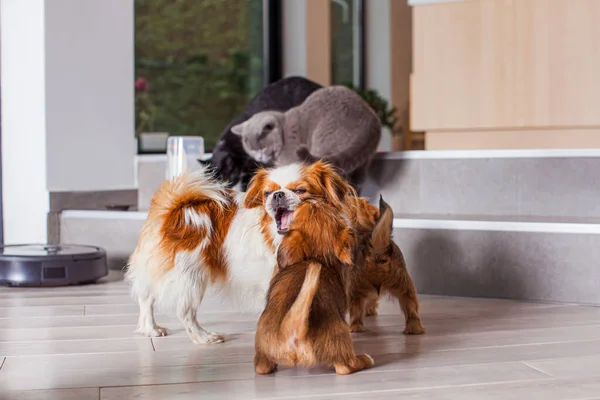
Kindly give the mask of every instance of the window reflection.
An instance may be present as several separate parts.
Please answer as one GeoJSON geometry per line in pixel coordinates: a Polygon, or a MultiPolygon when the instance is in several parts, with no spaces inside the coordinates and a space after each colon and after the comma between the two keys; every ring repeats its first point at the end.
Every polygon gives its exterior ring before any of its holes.
{"type": "Polygon", "coordinates": [[[171,135],[191,135],[204,137],[206,150],[212,149],[223,129],[234,116],[243,110],[249,99],[264,86],[263,59],[263,0],[135,0],[135,17],[136,133],[149,132],[167,132],[171,135]]]}

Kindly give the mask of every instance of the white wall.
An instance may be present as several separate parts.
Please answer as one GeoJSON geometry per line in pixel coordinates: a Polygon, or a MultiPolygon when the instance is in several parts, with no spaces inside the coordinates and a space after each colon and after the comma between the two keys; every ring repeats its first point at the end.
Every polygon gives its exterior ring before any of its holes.
{"type": "Polygon", "coordinates": [[[0,25],[2,41],[0,60],[2,73],[0,86],[2,91],[2,153],[4,237],[6,243],[31,242],[46,242],[46,221],[49,204],[46,182],[45,87],[44,0],[1,0],[0,25]],[[15,18],[18,14],[21,18],[15,18]]]}
{"type": "Polygon", "coordinates": [[[134,31],[133,27],[134,11],[132,0],[46,0],[46,73],[48,78],[46,82],[47,144],[48,189],[52,191],[77,191],[107,189],[128,189],[134,187],[134,157],[136,152],[134,133],[134,31]]]}
{"type": "Polygon", "coordinates": [[[306,66],[307,57],[306,38],[306,0],[283,0],[283,22],[282,26],[283,32],[283,73],[284,77],[295,75],[306,76],[307,71],[306,66]]]}
{"type": "Polygon", "coordinates": [[[1,0],[0,24],[2,41],[1,51],[2,147],[3,198],[5,243],[45,242],[47,233],[48,192],[134,188],[134,138],[133,63],[134,59],[133,36],[133,0],[1,0]]]}

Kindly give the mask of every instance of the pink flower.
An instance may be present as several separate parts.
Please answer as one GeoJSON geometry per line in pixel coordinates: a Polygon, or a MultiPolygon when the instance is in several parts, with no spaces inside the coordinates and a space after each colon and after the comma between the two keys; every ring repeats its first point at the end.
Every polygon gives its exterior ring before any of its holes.
{"type": "Polygon", "coordinates": [[[148,83],[145,78],[141,77],[137,79],[135,83],[135,90],[139,92],[146,92],[148,89],[148,83]]]}

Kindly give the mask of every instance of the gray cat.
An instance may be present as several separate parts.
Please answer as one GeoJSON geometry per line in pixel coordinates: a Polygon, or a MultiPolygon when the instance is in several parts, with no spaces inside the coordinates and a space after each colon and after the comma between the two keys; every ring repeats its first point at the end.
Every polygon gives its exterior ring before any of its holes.
{"type": "Polygon", "coordinates": [[[252,158],[259,162],[281,166],[300,161],[314,162],[319,159],[327,161],[337,167],[355,188],[359,192],[366,176],[367,170],[380,141],[381,127],[379,118],[367,103],[356,93],[350,89],[342,86],[332,86],[315,91],[300,105],[290,109],[286,112],[268,111],[259,112],[246,121],[231,128],[232,132],[241,136],[244,149],[252,158]]]}

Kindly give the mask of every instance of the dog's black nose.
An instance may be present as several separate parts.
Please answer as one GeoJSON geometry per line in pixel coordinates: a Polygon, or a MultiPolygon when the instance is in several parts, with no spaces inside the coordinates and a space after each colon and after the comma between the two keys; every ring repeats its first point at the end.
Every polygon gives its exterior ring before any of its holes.
{"type": "Polygon", "coordinates": [[[280,191],[273,193],[273,197],[275,200],[279,200],[283,199],[284,195],[284,192],[280,191]]]}

